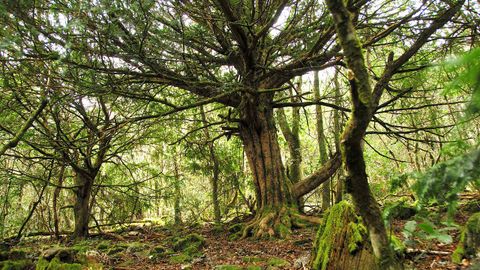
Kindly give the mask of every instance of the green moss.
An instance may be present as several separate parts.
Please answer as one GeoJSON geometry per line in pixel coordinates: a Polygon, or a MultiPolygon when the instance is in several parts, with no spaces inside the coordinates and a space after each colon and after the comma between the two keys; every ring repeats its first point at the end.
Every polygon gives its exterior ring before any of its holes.
{"type": "Polygon", "coordinates": [[[313,269],[326,269],[329,260],[331,245],[334,235],[334,228],[339,225],[341,225],[341,221],[342,213],[348,208],[354,209],[346,202],[340,202],[329,209],[325,214],[324,219],[317,232],[314,244],[314,252],[313,269]],[[338,213],[334,215],[330,213],[338,213]]]}
{"type": "Polygon", "coordinates": [[[92,243],[86,240],[82,240],[84,241],[77,242],[73,247],[72,245],[71,249],[78,253],[83,253],[91,249],[91,245],[92,243]]]}
{"type": "Polygon", "coordinates": [[[19,260],[26,259],[27,257],[27,252],[25,250],[21,250],[17,249],[15,250],[11,250],[9,253],[8,258],[11,260],[19,260]]]}
{"type": "Polygon", "coordinates": [[[239,232],[242,231],[243,227],[243,225],[239,223],[238,223],[236,224],[235,224],[229,227],[228,230],[229,232],[234,234],[239,232]]]}
{"type": "Polygon", "coordinates": [[[29,260],[24,259],[22,260],[9,260],[0,262],[0,269],[3,270],[18,270],[31,269],[33,266],[32,262],[29,260]]]}
{"type": "Polygon", "coordinates": [[[38,270],[82,270],[83,268],[81,264],[75,263],[62,263],[58,257],[56,257],[49,262],[46,259],[42,258],[39,260],[37,264],[35,269],[38,270]]]}
{"type": "Polygon", "coordinates": [[[218,265],[216,266],[215,266],[214,270],[242,270],[245,269],[241,266],[235,265],[218,265]]]}
{"type": "Polygon", "coordinates": [[[327,269],[331,255],[332,243],[335,242],[335,238],[346,228],[348,250],[352,253],[360,249],[367,238],[367,229],[362,223],[360,217],[355,214],[354,208],[350,203],[343,201],[331,207],[325,214],[322,222],[318,229],[314,243],[314,248],[312,256],[312,269],[321,270],[327,269]],[[350,223],[345,224],[346,220],[350,223]]]}
{"type": "Polygon", "coordinates": [[[152,248],[149,253],[149,259],[154,260],[160,259],[165,257],[166,255],[171,254],[172,251],[167,248],[163,246],[159,245],[152,248]]]}
{"type": "Polygon", "coordinates": [[[403,257],[404,254],[406,250],[406,248],[404,244],[399,238],[394,235],[391,235],[390,238],[390,244],[393,250],[399,257],[403,257]]]}
{"type": "Polygon", "coordinates": [[[269,266],[278,267],[286,267],[290,265],[291,264],[287,261],[281,258],[273,257],[268,260],[267,263],[269,266]]]}
{"type": "Polygon", "coordinates": [[[282,222],[275,228],[278,236],[279,238],[283,239],[290,235],[291,233],[291,229],[282,222]]]}
{"type": "Polygon", "coordinates": [[[356,252],[359,248],[361,248],[362,243],[364,242],[368,234],[367,228],[361,223],[350,222],[348,225],[348,230],[347,235],[349,236],[348,245],[349,252],[352,254],[356,252]]]}
{"type": "Polygon", "coordinates": [[[169,262],[175,264],[179,264],[191,261],[192,259],[192,257],[187,254],[183,253],[176,255],[170,257],[169,262]]]}
{"type": "Polygon", "coordinates": [[[108,250],[111,245],[112,245],[111,241],[103,240],[105,241],[103,241],[99,243],[98,244],[96,248],[103,251],[108,250]]]}
{"type": "Polygon", "coordinates": [[[480,247],[480,212],[471,216],[467,221],[464,228],[461,233],[459,242],[456,249],[452,255],[452,261],[456,263],[461,263],[462,259],[465,257],[475,256],[479,251],[480,247]]]}
{"type": "Polygon", "coordinates": [[[452,254],[452,262],[457,264],[461,264],[465,254],[465,251],[463,247],[463,244],[459,244],[452,254]]]}
{"type": "Polygon", "coordinates": [[[108,256],[109,255],[113,255],[121,252],[126,250],[126,247],[119,246],[115,246],[111,248],[107,251],[108,256]]]}
{"type": "Polygon", "coordinates": [[[243,262],[250,263],[262,262],[266,260],[265,259],[260,257],[246,256],[247,257],[243,257],[242,260],[243,262]]]}
{"type": "Polygon", "coordinates": [[[205,239],[201,236],[197,234],[189,234],[183,238],[177,239],[174,243],[172,248],[176,251],[182,251],[187,254],[191,256],[198,255],[199,251],[205,244],[205,239]]]}
{"type": "Polygon", "coordinates": [[[214,270],[261,270],[262,268],[263,267],[257,266],[248,266],[230,265],[218,265],[214,267],[214,270]]]}
{"type": "Polygon", "coordinates": [[[133,242],[129,244],[127,248],[127,251],[132,253],[141,252],[149,248],[150,247],[146,244],[141,243],[137,242],[133,242]]]}

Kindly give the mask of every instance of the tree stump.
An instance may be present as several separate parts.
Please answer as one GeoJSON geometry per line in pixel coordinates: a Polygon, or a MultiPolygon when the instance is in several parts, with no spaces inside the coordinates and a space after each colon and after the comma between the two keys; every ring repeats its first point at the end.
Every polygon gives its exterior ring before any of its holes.
{"type": "Polygon", "coordinates": [[[480,257],[480,211],[479,213],[474,214],[469,218],[461,235],[460,241],[452,255],[452,261],[456,263],[461,263],[463,258],[472,259],[470,258],[480,257]]]}
{"type": "Polygon", "coordinates": [[[317,233],[314,245],[311,264],[313,270],[349,270],[353,269],[362,270],[375,270],[379,269],[368,236],[367,228],[362,224],[361,218],[356,214],[353,206],[347,202],[343,201],[333,206],[325,215],[322,223],[317,233]]]}

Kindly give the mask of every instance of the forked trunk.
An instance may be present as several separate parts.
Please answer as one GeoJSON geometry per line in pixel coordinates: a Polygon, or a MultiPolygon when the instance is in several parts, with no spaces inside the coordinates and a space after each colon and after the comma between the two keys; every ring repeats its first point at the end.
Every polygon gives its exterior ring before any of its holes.
{"type": "Polygon", "coordinates": [[[75,192],[76,199],[75,197],[74,211],[75,225],[74,232],[72,236],[75,239],[80,239],[84,238],[88,236],[88,227],[90,215],[90,201],[94,180],[97,174],[97,172],[76,171],[75,183],[76,187],[75,192]]]}

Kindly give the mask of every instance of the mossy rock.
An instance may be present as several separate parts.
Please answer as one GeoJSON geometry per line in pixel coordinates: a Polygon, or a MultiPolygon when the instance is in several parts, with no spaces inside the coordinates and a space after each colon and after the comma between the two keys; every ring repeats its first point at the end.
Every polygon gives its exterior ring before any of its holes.
{"type": "Polygon", "coordinates": [[[479,212],[472,215],[467,221],[463,230],[462,231],[459,243],[456,249],[452,254],[452,262],[460,264],[463,258],[471,258],[480,257],[480,212],[479,212]]]}
{"type": "Polygon", "coordinates": [[[129,244],[126,251],[130,253],[133,253],[142,252],[150,248],[149,247],[147,244],[146,244],[135,242],[129,244]]]}
{"type": "Polygon", "coordinates": [[[375,270],[379,269],[368,236],[367,231],[360,218],[356,213],[353,206],[349,203],[344,201],[333,206],[326,212],[315,239],[311,263],[310,261],[311,269],[316,270],[348,270],[352,269],[363,270],[375,270]]]}
{"type": "Polygon", "coordinates": [[[287,261],[281,258],[274,257],[269,259],[268,258],[267,264],[268,266],[277,267],[286,267],[290,266],[290,263],[287,261]]]}
{"type": "Polygon", "coordinates": [[[190,255],[183,253],[179,253],[181,254],[173,255],[173,256],[169,258],[169,262],[175,264],[180,264],[182,263],[189,262],[193,259],[190,255]]]}
{"type": "Polygon", "coordinates": [[[193,244],[198,245],[199,247],[204,245],[205,243],[205,239],[201,236],[197,234],[193,233],[186,236],[185,237],[176,239],[176,240],[173,245],[173,250],[178,251],[184,250],[193,244]]]}
{"type": "Polygon", "coordinates": [[[61,262],[59,258],[57,256],[50,261],[49,261],[44,258],[40,258],[40,260],[38,261],[35,269],[38,270],[82,270],[83,268],[84,267],[80,264],[76,263],[65,263],[61,262]]]}
{"type": "Polygon", "coordinates": [[[41,257],[47,260],[48,261],[50,261],[55,258],[58,258],[58,260],[64,263],[71,263],[75,262],[76,256],[78,252],[78,251],[74,249],[64,248],[52,248],[48,249],[43,252],[41,257]]]}
{"type": "Polygon", "coordinates": [[[173,246],[173,250],[178,252],[179,251],[186,254],[190,256],[198,256],[201,248],[205,245],[206,241],[203,237],[197,234],[190,234],[182,238],[177,239],[174,243],[173,246]]]}
{"type": "Polygon", "coordinates": [[[18,270],[31,269],[35,266],[34,265],[31,260],[23,259],[21,260],[8,260],[0,262],[0,269],[3,270],[18,270]]]}
{"type": "Polygon", "coordinates": [[[267,260],[264,258],[252,256],[247,256],[242,258],[242,261],[246,263],[251,263],[264,262],[267,260]]]}
{"type": "Polygon", "coordinates": [[[152,248],[149,253],[149,259],[154,260],[154,261],[163,258],[167,256],[167,255],[172,253],[172,250],[165,247],[161,245],[159,245],[152,248]]]}

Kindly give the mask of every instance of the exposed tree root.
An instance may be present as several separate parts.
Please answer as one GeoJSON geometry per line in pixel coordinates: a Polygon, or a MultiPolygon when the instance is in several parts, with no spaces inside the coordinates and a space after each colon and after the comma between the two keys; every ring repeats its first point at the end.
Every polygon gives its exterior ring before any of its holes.
{"type": "Polygon", "coordinates": [[[250,221],[245,224],[240,236],[242,238],[252,237],[257,238],[287,238],[292,232],[292,228],[304,228],[308,223],[319,224],[321,219],[300,214],[296,208],[292,207],[283,207],[278,210],[276,209],[265,209],[262,211],[258,211],[256,216],[250,221]]]}

